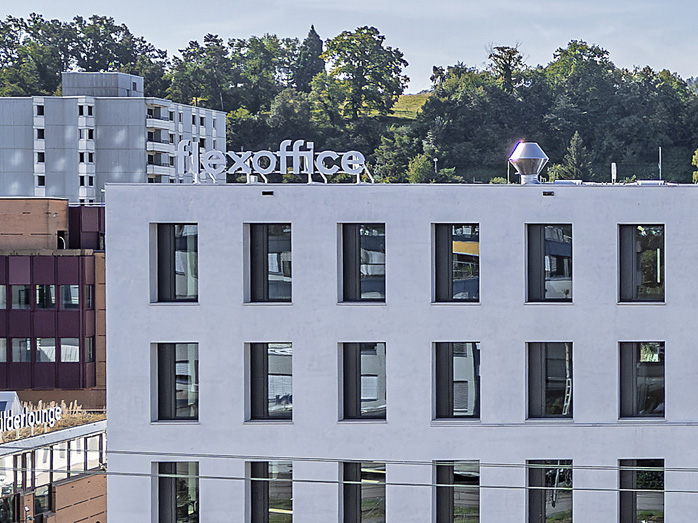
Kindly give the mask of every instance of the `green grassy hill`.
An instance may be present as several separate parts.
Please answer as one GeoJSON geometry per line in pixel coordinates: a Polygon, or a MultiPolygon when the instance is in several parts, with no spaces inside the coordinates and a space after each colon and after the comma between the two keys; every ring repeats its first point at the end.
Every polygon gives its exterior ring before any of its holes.
{"type": "Polygon", "coordinates": [[[430,95],[430,93],[422,93],[418,94],[401,95],[393,108],[393,116],[402,119],[412,120],[416,118],[417,114],[430,95]]]}

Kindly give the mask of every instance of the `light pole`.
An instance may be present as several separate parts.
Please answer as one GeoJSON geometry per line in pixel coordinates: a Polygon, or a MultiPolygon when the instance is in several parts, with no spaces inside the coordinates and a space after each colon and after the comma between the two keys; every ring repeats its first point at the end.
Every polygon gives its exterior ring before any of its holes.
{"type": "Polygon", "coordinates": [[[433,159],[434,163],[434,173],[437,174],[438,174],[438,166],[437,168],[438,162],[438,158],[435,158],[433,159]]]}

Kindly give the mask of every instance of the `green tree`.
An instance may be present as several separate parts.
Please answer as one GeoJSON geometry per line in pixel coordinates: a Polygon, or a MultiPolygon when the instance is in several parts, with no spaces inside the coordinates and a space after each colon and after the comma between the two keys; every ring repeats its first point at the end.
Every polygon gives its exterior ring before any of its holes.
{"type": "Polygon", "coordinates": [[[575,131],[571,139],[562,163],[550,166],[547,172],[551,181],[555,179],[564,180],[583,180],[588,181],[592,179],[593,173],[587,150],[583,145],[583,142],[579,132],[575,131]]]}
{"type": "Polygon", "coordinates": [[[407,179],[409,183],[428,183],[434,179],[434,168],[432,160],[423,154],[417,154],[409,163],[407,174],[407,179]]]}
{"type": "Polygon", "coordinates": [[[325,71],[325,63],[321,56],[323,52],[323,43],[312,24],[308,35],[299,48],[298,55],[293,74],[293,78],[296,88],[308,94],[311,90],[311,83],[313,78],[318,74],[325,71]]]}
{"type": "MultiPolygon", "coordinates": [[[[697,148],[693,155],[692,160],[692,165],[698,169],[698,150],[697,148]]],[[[693,183],[698,183],[698,170],[697,170],[693,172],[693,183]]]]}
{"type": "Polygon", "coordinates": [[[503,46],[498,46],[490,47],[489,52],[490,68],[501,84],[502,89],[508,93],[513,93],[515,87],[521,79],[521,74],[525,67],[524,60],[518,49],[519,43],[513,47],[503,46]]]}
{"type": "Polygon", "coordinates": [[[330,74],[345,84],[348,92],[346,111],[353,121],[361,116],[374,112],[380,115],[387,115],[399,96],[407,85],[408,79],[401,71],[408,65],[400,51],[384,45],[385,37],[374,27],[363,26],[352,32],[346,30],[328,42],[322,58],[330,63],[330,74]]]}

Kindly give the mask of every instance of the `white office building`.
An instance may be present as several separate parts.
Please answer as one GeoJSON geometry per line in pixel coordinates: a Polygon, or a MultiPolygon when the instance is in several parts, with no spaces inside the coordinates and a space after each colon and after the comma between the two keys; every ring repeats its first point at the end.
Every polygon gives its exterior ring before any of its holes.
{"type": "Polygon", "coordinates": [[[643,185],[450,185],[328,184],[149,185],[115,184],[107,187],[107,277],[108,339],[109,521],[371,523],[665,521],[692,522],[698,509],[698,364],[696,311],[698,240],[694,227],[698,198],[697,186],[643,185]]]}
{"type": "Polygon", "coordinates": [[[190,140],[205,149],[225,147],[226,113],[172,102],[166,99],[143,97],[143,77],[119,73],[63,73],[62,96],[50,97],[0,98],[0,194],[7,196],[38,196],[69,198],[72,202],[98,203],[104,200],[103,188],[106,183],[169,183],[177,181],[175,165],[175,149],[181,140],[190,140]]]}

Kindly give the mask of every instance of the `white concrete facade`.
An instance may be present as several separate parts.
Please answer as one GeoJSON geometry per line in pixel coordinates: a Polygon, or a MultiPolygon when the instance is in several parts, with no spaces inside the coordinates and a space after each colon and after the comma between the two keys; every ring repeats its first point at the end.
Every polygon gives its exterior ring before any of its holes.
{"type": "Polygon", "coordinates": [[[67,92],[73,96],[17,98],[0,98],[0,194],[7,196],[38,196],[70,198],[71,202],[100,203],[104,200],[103,188],[106,183],[124,182],[131,183],[170,183],[176,180],[174,153],[180,140],[194,140],[206,149],[218,148],[225,150],[226,116],[224,112],[175,103],[164,99],[142,97],[142,77],[117,73],[66,73],[67,92]],[[93,96],[101,93],[108,93],[114,96],[93,96]],[[137,89],[126,89],[133,83],[137,89]]]}
{"type": "Polygon", "coordinates": [[[697,186],[409,185],[114,185],[107,186],[107,278],[108,338],[112,340],[108,359],[109,515],[110,521],[157,521],[157,483],[151,476],[158,461],[199,461],[200,521],[245,521],[249,503],[245,461],[283,459],[294,460],[293,521],[312,523],[341,521],[340,461],[357,460],[387,461],[387,522],[422,523],[434,521],[434,460],[480,460],[480,521],[511,523],[527,521],[526,460],[572,460],[574,468],[574,516],[576,521],[618,521],[619,460],[661,458],[665,464],[665,521],[692,521],[698,505],[698,473],[676,470],[698,467],[698,389],[695,315],[698,279],[693,271],[698,254],[698,235],[694,227],[698,198],[697,186]],[[526,303],[526,224],[573,224],[573,299],[571,303],[526,303]],[[292,304],[246,303],[246,223],[292,223],[292,304]],[[196,223],[198,227],[198,303],[150,303],[153,284],[151,230],[156,223],[196,223]],[[341,275],[339,230],[342,223],[385,223],[386,240],[386,303],[339,303],[341,275]],[[480,420],[434,420],[434,343],[442,341],[480,341],[481,383],[480,420]],[[480,238],[480,303],[434,303],[434,223],[478,223],[480,238]],[[665,226],[666,298],[664,303],[619,303],[619,228],[623,224],[661,224],[665,226]],[[199,344],[199,421],[153,421],[153,343],[195,342],[199,344]],[[343,342],[382,342],[386,343],[387,420],[341,421],[340,346],[343,342]],[[293,343],[293,421],[246,421],[248,388],[246,345],[257,342],[293,343]],[[574,358],[573,419],[527,419],[527,342],[572,342],[574,358]],[[619,342],[665,341],[665,417],[650,419],[619,419],[619,342]]]}

